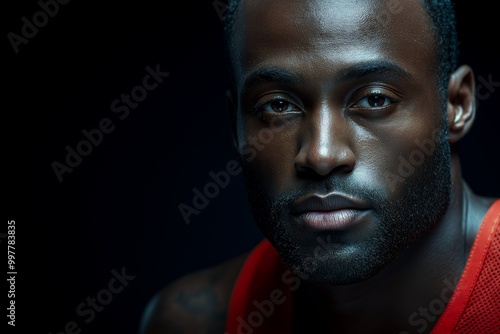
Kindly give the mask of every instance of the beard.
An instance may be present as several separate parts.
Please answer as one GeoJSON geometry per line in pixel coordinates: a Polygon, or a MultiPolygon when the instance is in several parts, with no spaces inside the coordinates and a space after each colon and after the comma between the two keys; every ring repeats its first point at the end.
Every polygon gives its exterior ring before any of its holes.
{"type": "Polygon", "coordinates": [[[278,252],[283,262],[299,277],[312,283],[337,285],[357,283],[373,277],[397,258],[400,254],[434,226],[443,216],[450,202],[451,186],[450,150],[446,122],[444,122],[437,139],[435,149],[414,171],[412,175],[397,183],[396,196],[390,197],[391,191],[382,192],[378,189],[371,189],[365,184],[358,183],[346,176],[332,174],[318,182],[313,180],[300,188],[274,195],[267,181],[266,183],[250,165],[244,165],[244,177],[248,198],[253,216],[258,227],[278,252]],[[313,193],[320,193],[328,188],[362,200],[372,209],[369,233],[361,240],[354,242],[349,238],[349,231],[321,232],[305,231],[290,222],[289,208],[292,203],[301,196],[313,193]],[[318,256],[315,250],[322,244],[322,255],[318,256]]]}

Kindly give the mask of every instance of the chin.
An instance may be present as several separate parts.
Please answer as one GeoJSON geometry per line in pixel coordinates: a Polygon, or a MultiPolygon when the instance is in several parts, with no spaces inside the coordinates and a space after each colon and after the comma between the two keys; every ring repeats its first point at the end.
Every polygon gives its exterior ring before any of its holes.
{"type": "Polygon", "coordinates": [[[283,261],[297,277],[312,284],[327,285],[332,286],[354,284],[367,280],[376,276],[395,259],[394,253],[382,254],[373,249],[369,250],[363,249],[359,246],[348,246],[336,244],[330,244],[328,252],[319,256],[315,256],[316,252],[312,251],[302,252],[297,250],[293,253],[284,250],[280,253],[283,261]]]}

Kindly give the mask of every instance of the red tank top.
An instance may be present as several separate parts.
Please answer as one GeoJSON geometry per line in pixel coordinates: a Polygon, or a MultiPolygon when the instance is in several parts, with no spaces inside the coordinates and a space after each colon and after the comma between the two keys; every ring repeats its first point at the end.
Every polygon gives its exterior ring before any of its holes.
{"type": "MultiPolygon", "coordinates": [[[[433,334],[468,333],[481,333],[500,334],[500,200],[497,200],[486,213],[475,239],[464,270],[449,302],[431,333],[433,334]]],[[[293,282],[291,272],[281,261],[278,254],[272,245],[265,238],[252,250],[245,263],[234,286],[228,312],[225,334],[291,334],[292,317],[292,294],[290,286],[293,282]]]]}

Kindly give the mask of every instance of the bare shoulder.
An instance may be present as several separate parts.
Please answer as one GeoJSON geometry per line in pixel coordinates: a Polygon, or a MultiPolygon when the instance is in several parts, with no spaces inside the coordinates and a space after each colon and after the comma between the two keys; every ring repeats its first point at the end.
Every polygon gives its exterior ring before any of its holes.
{"type": "Polygon", "coordinates": [[[140,334],[166,334],[189,333],[223,333],[226,319],[227,312],[232,290],[241,269],[248,255],[246,253],[224,262],[220,265],[195,272],[182,277],[171,283],[157,293],[150,301],[144,312],[141,327],[140,334]]]}

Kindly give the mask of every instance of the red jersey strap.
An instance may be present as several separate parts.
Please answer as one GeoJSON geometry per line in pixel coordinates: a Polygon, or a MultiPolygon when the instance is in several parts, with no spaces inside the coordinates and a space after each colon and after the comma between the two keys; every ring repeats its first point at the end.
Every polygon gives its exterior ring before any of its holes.
{"type": "Polygon", "coordinates": [[[226,324],[225,334],[266,334],[287,333],[291,332],[292,293],[290,288],[283,279],[290,272],[282,262],[277,252],[267,239],[263,239],[251,252],[240,273],[232,292],[226,324]]]}
{"type": "Polygon", "coordinates": [[[500,200],[497,200],[488,210],[479,229],[464,270],[450,301],[433,330],[431,334],[470,333],[500,333],[500,200]]]}

